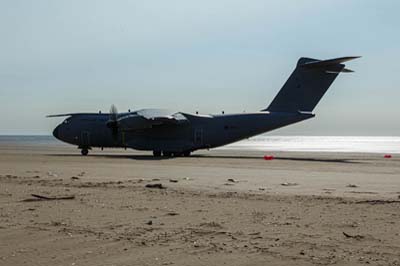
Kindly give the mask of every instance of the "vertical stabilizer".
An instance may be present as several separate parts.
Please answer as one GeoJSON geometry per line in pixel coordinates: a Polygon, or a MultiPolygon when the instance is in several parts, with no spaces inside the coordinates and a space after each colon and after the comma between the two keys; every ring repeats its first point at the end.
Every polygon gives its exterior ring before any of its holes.
{"type": "Polygon", "coordinates": [[[308,58],[300,58],[294,71],[266,110],[273,112],[296,112],[300,111],[307,112],[311,112],[316,106],[320,100],[339,74],[342,73],[354,72],[345,68],[345,65],[341,63],[348,61],[358,58],[359,57],[344,57],[328,60],[320,60],[308,58]]]}

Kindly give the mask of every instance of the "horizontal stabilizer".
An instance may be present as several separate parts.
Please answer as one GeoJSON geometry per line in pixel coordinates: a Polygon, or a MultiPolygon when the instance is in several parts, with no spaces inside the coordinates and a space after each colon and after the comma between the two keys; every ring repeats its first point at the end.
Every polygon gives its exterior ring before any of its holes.
{"type": "Polygon", "coordinates": [[[350,69],[343,68],[342,70],[338,71],[326,69],[325,72],[328,73],[332,74],[347,73],[353,73],[354,71],[350,69]]]}
{"type": "Polygon", "coordinates": [[[341,72],[344,73],[353,73],[354,71],[353,70],[344,68],[341,72]]]}
{"type": "Polygon", "coordinates": [[[339,64],[349,61],[359,58],[361,57],[359,56],[351,56],[349,57],[344,57],[326,60],[319,60],[311,61],[303,63],[300,60],[299,65],[307,68],[322,67],[339,64]]]}
{"type": "Polygon", "coordinates": [[[361,57],[359,56],[351,56],[349,57],[344,57],[326,60],[319,60],[305,59],[305,61],[301,60],[299,61],[298,66],[308,69],[321,69],[325,70],[326,73],[334,74],[343,73],[351,73],[355,71],[349,69],[343,68],[338,68],[342,63],[353,60],[361,57]]]}

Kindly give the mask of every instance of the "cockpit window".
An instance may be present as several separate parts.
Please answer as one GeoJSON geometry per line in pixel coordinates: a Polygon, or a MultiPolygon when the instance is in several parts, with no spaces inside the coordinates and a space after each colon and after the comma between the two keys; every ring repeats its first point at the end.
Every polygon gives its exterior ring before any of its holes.
{"type": "Polygon", "coordinates": [[[68,118],[64,120],[63,123],[64,124],[68,124],[70,122],[70,118],[68,118]]]}

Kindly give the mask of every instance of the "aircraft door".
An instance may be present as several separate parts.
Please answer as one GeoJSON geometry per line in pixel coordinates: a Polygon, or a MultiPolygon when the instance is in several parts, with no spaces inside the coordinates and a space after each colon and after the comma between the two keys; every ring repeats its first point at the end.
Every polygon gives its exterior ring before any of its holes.
{"type": "Polygon", "coordinates": [[[203,129],[201,128],[195,128],[194,133],[194,141],[195,145],[199,145],[199,146],[203,145],[203,129]]]}
{"type": "Polygon", "coordinates": [[[90,147],[90,133],[87,131],[82,131],[81,134],[81,146],[84,147],[90,147]]]}

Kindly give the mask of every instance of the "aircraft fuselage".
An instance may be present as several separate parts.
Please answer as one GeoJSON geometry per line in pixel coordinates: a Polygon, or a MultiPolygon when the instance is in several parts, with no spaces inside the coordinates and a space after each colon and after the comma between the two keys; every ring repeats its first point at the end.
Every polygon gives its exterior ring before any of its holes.
{"type": "Polygon", "coordinates": [[[184,114],[188,117],[189,123],[177,126],[165,124],[151,126],[151,127],[128,131],[119,131],[116,138],[105,124],[109,118],[109,114],[90,114],[74,115],[68,118],[54,129],[53,135],[57,138],[65,142],[84,148],[98,147],[103,148],[114,147],[118,148],[125,147],[140,150],[165,151],[176,153],[212,148],[225,145],[234,142],[313,117],[313,114],[277,112],[271,113],[265,112],[235,114],[217,115],[192,115],[184,114]]]}

